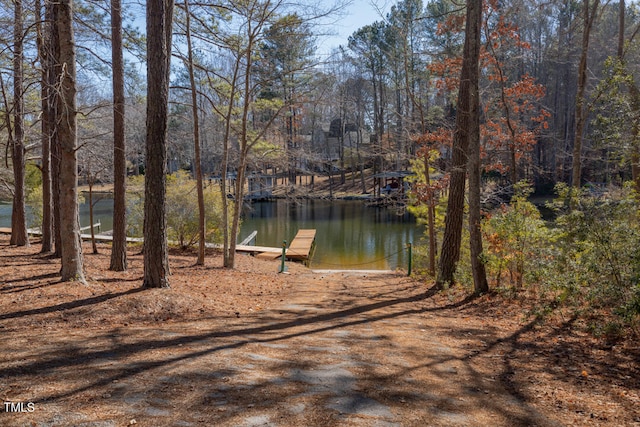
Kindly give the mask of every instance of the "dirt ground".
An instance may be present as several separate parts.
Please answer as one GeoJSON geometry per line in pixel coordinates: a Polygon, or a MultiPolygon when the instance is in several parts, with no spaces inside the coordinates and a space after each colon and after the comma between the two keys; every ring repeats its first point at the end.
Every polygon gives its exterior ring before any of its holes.
{"type": "Polygon", "coordinates": [[[59,282],[59,261],[38,254],[39,244],[26,248],[9,247],[8,236],[0,236],[0,336],[2,340],[0,367],[0,426],[570,426],[640,426],[640,348],[636,339],[612,346],[588,335],[580,323],[558,313],[544,323],[529,315],[528,306],[493,294],[470,300],[461,289],[434,293],[429,284],[399,274],[319,273],[289,262],[287,274],[277,274],[278,264],[240,255],[236,271],[222,270],[219,255],[209,254],[206,267],[195,267],[192,254],[171,254],[171,290],[142,290],[142,256],[133,249],[129,256],[130,270],[118,273],[108,271],[109,247],[99,245],[100,253],[93,256],[85,246],[85,261],[88,285],[59,282]]]}

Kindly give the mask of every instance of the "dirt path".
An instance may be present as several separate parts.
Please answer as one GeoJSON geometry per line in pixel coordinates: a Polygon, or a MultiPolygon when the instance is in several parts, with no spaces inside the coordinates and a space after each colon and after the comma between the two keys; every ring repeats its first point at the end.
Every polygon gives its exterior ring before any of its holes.
{"type": "MultiPolygon", "coordinates": [[[[204,300],[223,300],[211,284],[224,281],[225,271],[185,267],[184,285],[179,285],[180,267],[175,268],[175,291],[139,292],[135,262],[131,275],[118,290],[106,288],[111,280],[104,272],[91,286],[74,291],[56,282],[50,262],[35,257],[40,274],[21,276],[9,281],[0,274],[0,332],[2,339],[0,370],[0,397],[6,403],[0,417],[1,426],[381,426],[473,426],[640,425],[640,411],[634,358],[610,352],[603,356],[612,367],[606,369],[581,353],[563,336],[540,335],[536,322],[512,315],[504,318],[482,312],[492,305],[428,294],[424,284],[398,275],[316,273],[297,267],[271,298],[263,286],[244,293],[261,297],[211,312],[198,307],[197,298],[190,302],[198,316],[159,317],[159,313],[173,313],[169,292],[186,293],[185,289],[204,300]],[[199,289],[198,271],[209,291],[199,289]],[[134,320],[142,312],[148,312],[145,322],[134,320]],[[254,301],[272,303],[262,310],[254,301]],[[137,314],[126,317],[122,310],[137,314]]],[[[245,273],[225,279],[241,289],[238,277],[265,283],[282,279],[274,274],[250,275],[245,273]]],[[[14,276],[24,261],[22,256],[3,258],[0,273],[11,271],[14,276]]],[[[231,288],[219,288],[226,295],[231,288]]]]}

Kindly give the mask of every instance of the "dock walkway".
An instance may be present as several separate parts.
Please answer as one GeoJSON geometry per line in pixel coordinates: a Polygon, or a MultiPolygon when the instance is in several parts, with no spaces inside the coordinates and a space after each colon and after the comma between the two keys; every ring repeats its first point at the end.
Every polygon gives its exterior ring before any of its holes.
{"type": "MultiPolygon", "coordinates": [[[[309,262],[314,248],[316,231],[315,229],[300,229],[286,251],[286,256],[288,259],[305,262],[309,262]]],[[[255,254],[258,258],[271,259],[276,259],[282,256],[282,248],[277,248],[240,244],[236,246],[236,251],[255,254]]],[[[112,235],[101,235],[99,234],[94,236],[97,241],[110,242],[114,239],[112,235]]],[[[142,242],[143,238],[132,238],[128,237],[127,242],[142,242]]],[[[7,234],[11,233],[11,228],[0,228],[0,233],[7,234]]],[[[86,240],[91,239],[91,235],[85,234],[81,234],[81,239],[86,240]]],[[[29,234],[34,235],[39,235],[38,230],[29,230],[29,234]]],[[[207,247],[220,248],[221,245],[207,244],[207,247]]]]}
{"type": "Polygon", "coordinates": [[[286,257],[289,259],[307,262],[311,257],[315,244],[316,229],[300,229],[292,241],[286,252],[286,257]]]}

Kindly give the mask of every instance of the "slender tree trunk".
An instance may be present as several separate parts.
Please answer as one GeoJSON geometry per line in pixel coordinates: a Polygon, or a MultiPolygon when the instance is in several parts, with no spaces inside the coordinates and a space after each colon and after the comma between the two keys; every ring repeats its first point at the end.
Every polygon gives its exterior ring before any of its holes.
{"type": "Polygon", "coordinates": [[[361,194],[367,194],[365,175],[364,170],[364,162],[363,164],[361,153],[362,133],[360,126],[358,126],[357,137],[356,147],[357,153],[357,159],[359,167],[360,176],[361,184],[361,194]]]}
{"type": "Polygon", "coordinates": [[[240,154],[235,191],[235,200],[230,237],[229,255],[229,265],[226,267],[235,268],[235,261],[236,249],[244,191],[244,183],[249,151],[249,115],[251,103],[251,87],[253,44],[252,32],[250,26],[247,31],[250,36],[250,40],[245,51],[246,58],[244,74],[244,88],[243,92],[245,95],[243,102],[243,112],[241,121],[240,148],[240,154]]]}
{"type": "Polygon", "coordinates": [[[597,11],[599,4],[599,0],[594,0],[592,5],[589,0],[583,0],[583,26],[584,24],[581,49],[582,47],[581,55],[578,67],[578,82],[575,111],[575,131],[572,164],[572,186],[578,189],[581,185],[581,175],[583,136],[587,112],[585,106],[585,93],[587,81],[587,61],[591,30],[596,17],[597,11]]]}
{"type": "Polygon", "coordinates": [[[188,62],[187,66],[189,74],[191,89],[193,128],[195,159],[195,170],[197,190],[199,218],[198,229],[199,227],[199,248],[198,252],[197,265],[204,265],[205,261],[206,225],[206,219],[201,161],[200,140],[199,115],[197,100],[197,89],[195,81],[192,46],[190,20],[190,13],[188,0],[184,0],[186,19],[186,33],[188,57],[188,62]]]}
{"type": "Polygon", "coordinates": [[[127,267],[127,242],[126,230],[127,226],[126,209],[126,152],[125,117],[124,67],[122,45],[122,11],[121,0],[111,0],[112,71],[113,107],[114,153],[114,199],[113,222],[113,238],[110,263],[109,269],[113,271],[125,271],[127,267]]]}
{"type": "MultiPolygon", "coordinates": [[[[437,246],[435,228],[435,195],[433,191],[430,198],[427,202],[428,238],[429,236],[429,273],[431,276],[435,276],[436,270],[436,251],[437,246]]],[[[425,178],[425,183],[428,188],[431,186],[429,153],[428,150],[424,158],[425,178]]]]}
{"type": "Polygon", "coordinates": [[[53,256],[58,258],[62,256],[61,219],[61,198],[60,193],[61,179],[60,175],[61,167],[61,152],[59,134],[55,121],[58,116],[58,100],[59,94],[49,94],[55,104],[52,111],[53,117],[53,121],[49,124],[52,126],[51,131],[51,165],[52,187],[53,224],[54,240],[54,251],[53,256]]]}
{"type": "Polygon", "coordinates": [[[50,253],[53,249],[52,197],[51,174],[51,155],[50,151],[51,143],[50,139],[51,125],[51,116],[48,99],[51,93],[48,77],[51,68],[50,49],[51,41],[45,35],[50,34],[51,22],[43,23],[42,14],[42,4],[39,0],[35,0],[35,15],[37,34],[37,42],[38,56],[41,68],[41,106],[42,110],[41,129],[41,140],[42,164],[41,168],[42,178],[42,196],[43,210],[41,230],[42,234],[42,240],[41,253],[50,253]]]}
{"type": "MultiPolygon", "coordinates": [[[[480,200],[481,180],[480,145],[480,133],[479,72],[480,31],[482,18],[482,3],[475,0],[467,0],[467,27],[465,38],[469,40],[471,47],[467,52],[469,56],[464,58],[465,63],[468,63],[469,71],[469,128],[468,166],[469,180],[469,219],[471,266],[474,284],[474,289],[477,294],[489,291],[485,267],[482,259],[481,204],[480,200]]],[[[516,179],[515,170],[515,159],[513,159],[514,170],[512,179],[516,179]]]]}
{"type": "Polygon", "coordinates": [[[78,183],[76,134],[77,130],[76,107],[76,64],[75,45],[73,27],[73,0],[61,0],[54,5],[58,12],[56,23],[59,37],[59,61],[61,73],[59,77],[60,89],[57,124],[60,148],[60,198],[61,258],[62,267],[61,271],[62,281],[68,281],[75,280],[84,283],[83,258],[80,234],[78,201],[78,183]]]}
{"type": "Polygon", "coordinates": [[[379,103],[382,102],[379,100],[377,86],[377,75],[375,65],[372,65],[371,69],[372,75],[372,86],[374,118],[373,117],[374,123],[375,141],[374,146],[375,154],[374,152],[373,174],[381,172],[378,164],[379,160],[380,150],[376,147],[379,147],[382,142],[382,136],[383,130],[381,126],[382,121],[379,117],[380,111],[379,103]]]}
{"type": "Polygon", "coordinates": [[[625,21],[625,16],[626,6],[624,0],[619,0],[619,27],[618,38],[617,55],[620,60],[624,59],[623,58],[624,52],[624,43],[625,21]]]}
{"type": "Polygon", "coordinates": [[[60,208],[61,204],[60,186],[61,156],[60,139],[57,125],[60,114],[60,96],[59,77],[62,72],[62,66],[59,61],[60,51],[60,41],[59,30],[57,25],[59,12],[55,2],[48,0],[45,4],[45,19],[49,26],[50,32],[49,36],[50,44],[48,78],[48,86],[49,90],[48,105],[49,134],[51,161],[51,174],[53,218],[54,246],[54,257],[62,257],[61,218],[60,208]]]}
{"type": "Polygon", "coordinates": [[[89,223],[91,240],[92,250],[92,254],[98,254],[97,244],[96,243],[94,227],[93,228],[94,222],[94,212],[93,189],[93,184],[94,186],[93,178],[91,177],[89,172],[88,180],[89,192],[89,223]]]}
{"type": "Polygon", "coordinates": [[[224,225],[223,242],[223,266],[226,268],[233,268],[233,264],[234,260],[231,256],[230,245],[231,247],[231,231],[228,226],[229,222],[229,210],[230,212],[229,200],[227,196],[228,189],[226,181],[229,167],[229,143],[231,135],[231,119],[235,105],[234,100],[236,96],[236,90],[239,73],[240,62],[236,61],[234,65],[234,71],[230,86],[229,103],[228,107],[225,113],[225,126],[223,140],[223,155],[221,171],[221,193],[223,210],[222,215],[222,220],[224,225]]]}
{"type": "Polygon", "coordinates": [[[147,82],[146,164],[145,171],[144,241],[144,272],[143,287],[155,288],[169,287],[169,270],[165,207],[166,199],[167,139],[168,103],[171,52],[173,0],[147,0],[147,82]]]}
{"type": "Polygon", "coordinates": [[[474,70],[478,68],[477,55],[474,51],[477,47],[475,43],[476,19],[474,14],[480,13],[476,9],[480,7],[480,2],[473,0],[467,0],[467,14],[463,55],[463,62],[460,79],[456,119],[456,128],[453,141],[452,166],[450,173],[449,196],[445,219],[445,227],[437,280],[436,285],[440,287],[453,283],[456,267],[459,260],[463,222],[468,149],[474,128],[474,115],[478,113],[473,105],[479,101],[474,98],[473,88],[474,70]],[[475,63],[471,62],[476,58],[475,63]]]}
{"type": "Polygon", "coordinates": [[[23,70],[23,15],[22,0],[14,0],[14,36],[13,77],[14,89],[12,155],[14,182],[14,187],[12,213],[12,226],[10,244],[20,246],[29,246],[27,230],[25,199],[25,170],[26,166],[25,157],[24,128],[23,70]]]}

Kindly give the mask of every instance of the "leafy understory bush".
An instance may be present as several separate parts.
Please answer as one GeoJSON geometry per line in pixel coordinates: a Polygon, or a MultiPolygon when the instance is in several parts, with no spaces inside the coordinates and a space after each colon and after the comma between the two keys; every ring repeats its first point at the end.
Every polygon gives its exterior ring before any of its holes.
{"type": "MultiPolygon", "coordinates": [[[[166,210],[168,239],[175,242],[182,248],[186,248],[197,243],[199,237],[198,224],[198,206],[196,182],[184,171],[179,171],[167,177],[166,210]]],[[[215,186],[204,187],[206,242],[211,243],[222,243],[224,230],[222,201],[219,188],[215,186]]],[[[128,234],[134,236],[142,236],[143,232],[144,208],[144,177],[134,177],[130,179],[127,199],[128,219],[128,234]]]]}
{"type": "MultiPolygon", "coordinates": [[[[545,316],[558,307],[569,309],[588,323],[591,332],[612,341],[622,338],[631,329],[640,335],[640,203],[637,194],[629,187],[610,189],[603,193],[594,193],[588,189],[576,190],[564,185],[557,185],[557,198],[547,206],[556,214],[554,222],[544,222],[536,206],[527,200],[531,190],[526,184],[518,184],[511,202],[493,211],[483,222],[484,248],[484,260],[490,285],[495,290],[519,298],[536,297],[539,305],[533,311],[538,315],[545,316]]],[[[471,284],[467,231],[464,229],[460,260],[457,267],[456,278],[459,283],[466,286],[471,284]]]]}
{"type": "Polygon", "coordinates": [[[483,227],[485,242],[485,257],[488,279],[493,281],[495,287],[509,286],[515,291],[521,290],[524,285],[534,285],[538,283],[545,267],[552,254],[549,250],[549,242],[552,232],[548,229],[542,219],[539,210],[528,199],[532,189],[525,183],[517,183],[514,189],[514,193],[510,205],[503,205],[484,222],[483,227]]]}
{"type": "Polygon", "coordinates": [[[629,187],[610,191],[602,195],[593,194],[587,189],[578,191],[563,185],[557,185],[558,198],[550,205],[558,214],[554,225],[558,233],[554,243],[558,254],[554,259],[554,278],[547,281],[547,286],[557,290],[562,301],[579,306],[586,306],[594,323],[592,329],[610,337],[620,334],[616,322],[636,328],[640,313],[640,250],[640,206],[636,193],[629,187]],[[600,323],[602,319],[607,319],[604,326],[600,323]]]}

